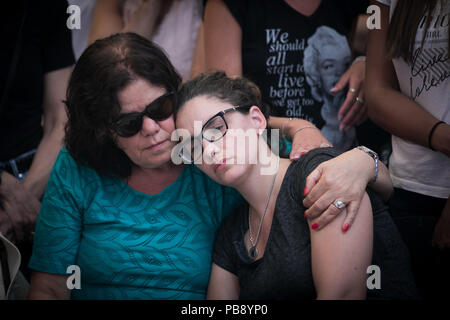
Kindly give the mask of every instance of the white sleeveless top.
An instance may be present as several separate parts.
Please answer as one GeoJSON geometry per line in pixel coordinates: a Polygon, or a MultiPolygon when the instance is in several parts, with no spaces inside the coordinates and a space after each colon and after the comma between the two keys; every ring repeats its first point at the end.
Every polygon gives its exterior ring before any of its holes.
{"type": "MultiPolygon", "coordinates": [[[[450,18],[450,1],[438,1],[431,23],[426,36],[422,53],[418,53],[412,65],[407,63],[403,58],[392,59],[399,83],[401,92],[419,104],[437,119],[450,123],[450,61],[448,47],[448,25],[450,18]]],[[[450,194],[450,158],[440,152],[436,152],[393,135],[392,140],[392,153],[389,166],[390,173],[395,187],[422,194],[439,198],[448,198],[450,194]]],[[[415,45],[415,51],[420,47],[424,32],[424,24],[419,24],[415,45]]],[[[390,6],[390,15],[391,19],[398,0],[377,0],[380,2],[390,6]]]]}
{"type": "MultiPolygon", "coordinates": [[[[202,0],[173,0],[172,5],[160,24],[155,30],[150,40],[156,43],[164,49],[170,60],[184,80],[189,79],[198,30],[202,16],[202,0]]],[[[129,21],[134,13],[142,3],[142,0],[123,0],[123,20],[125,25],[129,21]]]]}

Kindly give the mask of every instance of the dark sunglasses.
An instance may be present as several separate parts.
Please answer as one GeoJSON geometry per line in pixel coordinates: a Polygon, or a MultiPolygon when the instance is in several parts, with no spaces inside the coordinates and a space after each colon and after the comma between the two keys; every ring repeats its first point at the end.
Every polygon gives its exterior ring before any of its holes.
{"type": "Polygon", "coordinates": [[[134,112],[121,114],[112,124],[111,127],[120,137],[130,137],[138,133],[142,127],[143,117],[146,116],[155,121],[163,121],[170,117],[174,113],[175,97],[175,92],[169,92],[159,97],[146,106],[143,112],[134,112]]]}

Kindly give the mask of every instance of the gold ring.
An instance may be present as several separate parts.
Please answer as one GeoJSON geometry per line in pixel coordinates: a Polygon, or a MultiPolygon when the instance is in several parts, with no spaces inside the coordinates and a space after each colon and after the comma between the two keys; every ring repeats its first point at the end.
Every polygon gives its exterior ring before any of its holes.
{"type": "Polygon", "coordinates": [[[363,98],[357,97],[356,96],[356,101],[362,104],[366,103],[365,102],[363,98]]]}

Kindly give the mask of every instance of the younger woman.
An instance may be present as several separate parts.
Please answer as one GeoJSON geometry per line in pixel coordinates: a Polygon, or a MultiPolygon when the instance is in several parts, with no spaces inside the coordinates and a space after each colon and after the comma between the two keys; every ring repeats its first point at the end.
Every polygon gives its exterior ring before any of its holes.
{"type": "MultiPolygon", "coordinates": [[[[301,217],[298,213],[306,209],[300,204],[304,194],[305,179],[320,163],[336,156],[336,152],[330,148],[312,150],[298,161],[292,162],[278,157],[261,136],[267,124],[266,111],[261,109],[261,97],[256,85],[242,78],[229,79],[221,72],[199,76],[182,87],[178,95],[178,109],[176,115],[176,126],[187,130],[193,137],[178,153],[183,159],[193,161],[204,172],[218,183],[236,188],[247,202],[225,219],[217,235],[213,255],[213,261],[207,297],[214,299],[287,299],[292,298],[315,299],[362,299],[366,298],[405,299],[417,297],[408,262],[407,251],[383,203],[376,194],[365,195],[353,226],[346,234],[337,227],[344,215],[331,222],[330,226],[318,232],[309,232],[318,227],[314,220],[301,217]],[[367,269],[380,273],[381,285],[375,278],[372,283],[377,289],[367,291],[367,269]],[[192,153],[186,152],[188,143],[195,146],[203,145],[203,158],[199,159],[197,149],[192,153]],[[201,133],[197,128],[195,121],[202,121],[201,133]],[[236,139],[243,139],[246,143],[236,143],[236,139]]],[[[380,181],[384,193],[390,193],[392,186],[389,180],[380,181]]],[[[359,149],[353,151],[362,155],[369,167],[374,160],[359,149]]],[[[346,205],[337,199],[333,205],[341,207],[346,205]]]]}

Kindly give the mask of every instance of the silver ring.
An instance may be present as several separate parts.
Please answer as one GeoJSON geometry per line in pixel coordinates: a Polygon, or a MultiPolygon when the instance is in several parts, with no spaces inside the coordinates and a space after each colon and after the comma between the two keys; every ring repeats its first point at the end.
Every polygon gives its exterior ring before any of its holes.
{"type": "Polygon", "coordinates": [[[362,104],[366,103],[365,102],[363,98],[357,97],[356,96],[356,101],[362,104]]]}
{"type": "Polygon", "coordinates": [[[336,208],[341,209],[345,207],[346,207],[346,205],[343,201],[339,200],[336,199],[333,203],[333,204],[336,208]]]}
{"type": "Polygon", "coordinates": [[[356,93],[357,91],[358,90],[354,88],[350,88],[349,91],[353,93],[356,93]]]}

